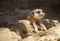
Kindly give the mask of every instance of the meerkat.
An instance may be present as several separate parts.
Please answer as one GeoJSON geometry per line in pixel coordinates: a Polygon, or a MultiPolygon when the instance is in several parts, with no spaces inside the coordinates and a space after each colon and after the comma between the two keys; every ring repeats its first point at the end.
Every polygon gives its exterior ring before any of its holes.
{"type": "MultiPolygon", "coordinates": [[[[28,16],[28,18],[31,22],[34,28],[35,33],[36,32],[40,32],[38,30],[37,24],[36,26],[37,23],[35,22],[39,22],[38,21],[43,19],[45,15],[45,14],[42,9],[34,9],[36,10],[32,10],[28,16]]],[[[47,30],[46,27],[41,27],[44,29],[40,29],[42,30],[45,29],[43,30],[47,30]]],[[[42,26],[44,25],[42,24],[41,24],[42,26]]],[[[39,23],[39,25],[40,25],[40,24],[39,23]]]]}

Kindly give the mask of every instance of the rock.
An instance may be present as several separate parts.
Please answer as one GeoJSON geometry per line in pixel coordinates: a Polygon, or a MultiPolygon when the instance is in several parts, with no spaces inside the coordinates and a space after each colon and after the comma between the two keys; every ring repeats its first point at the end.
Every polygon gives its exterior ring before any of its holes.
{"type": "Polygon", "coordinates": [[[43,23],[46,27],[48,29],[52,27],[53,25],[50,21],[49,19],[45,19],[44,18],[43,23]]]}
{"type": "Polygon", "coordinates": [[[58,20],[49,19],[45,19],[44,18],[43,23],[46,27],[48,29],[54,26],[56,26],[60,23],[59,22],[58,20]]]}
{"type": "Polygon", "coordinates": [[[28,37],[22,40],[23,41],[34,41],[33,37],[31,36],[28,37]]]}
{"type": "Polygon", "coordinates": [[[34,37],[33,36],[29,36],[21,40],[24,41],[38,41],[39,39],[38,35],[34,37]]]}
{"type": "Polygon", "coordinates": [[[53,19],[50,20],[52,24],[53,23],[56,27],[59,23],[59,21],[57,20],[51,20],[53,19]]]}
{"type": "Polygon", "coordinates": [[[46,31],[44,31],[40,33],[35,33],[30,36],[29,36],[21,40],[24,41],[58,41],[60,38],[60,24],[56,25],[58,26],[53,27],[46,31]]]}
{"type": "Polygon", "coordinates": [[[0,41],[20,41],[21,39],[22,38],[15,33],[16,32],[11,32],[8,28],[0,28],[0,41]]]}
{"type": "Polygon", "coordinates": [[[31,24],[29,20],[22,20],[18,21],[20,24],[20,26],[23,30],[25,27],[25,31],[28,33],[34,32],[32,31],[34,30],[32,26],[33,25],[29,25],[31,24]]]}

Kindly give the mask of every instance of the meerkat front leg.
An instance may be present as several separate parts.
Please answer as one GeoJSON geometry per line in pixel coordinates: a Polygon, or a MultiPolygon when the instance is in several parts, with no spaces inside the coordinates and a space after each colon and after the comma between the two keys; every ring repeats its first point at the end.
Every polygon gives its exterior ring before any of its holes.
{"type": "Polygon", "coordinates": [[[37,34],[38,33],[42,31],[38,31],[38,27],[35,22],[33,22],[34,30],[37,34]]]}
{"type": "Polygon", "coordinates": [[[38,32],[38,28],[36,24],[35,23],[34,21],[33,24],[35,32],[38,32]]]}
{"type": "Polygon", "coordinates": [[[43,23],[41,23],[40,26],[41,30],[43,30],[47,31],[47,29],[43,23]]]}

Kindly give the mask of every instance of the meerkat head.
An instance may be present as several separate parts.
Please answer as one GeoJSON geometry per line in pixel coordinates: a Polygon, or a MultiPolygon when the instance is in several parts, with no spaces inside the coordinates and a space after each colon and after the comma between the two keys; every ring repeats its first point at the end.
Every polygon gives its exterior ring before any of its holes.
{"type": "Polygon", "coordinates": [[[42,9],[34,9],[36,10],[32,10],[30,14],[30,18],[31,17],[35,19],[42,19],[45,15],[45,14],[42,9]]]}

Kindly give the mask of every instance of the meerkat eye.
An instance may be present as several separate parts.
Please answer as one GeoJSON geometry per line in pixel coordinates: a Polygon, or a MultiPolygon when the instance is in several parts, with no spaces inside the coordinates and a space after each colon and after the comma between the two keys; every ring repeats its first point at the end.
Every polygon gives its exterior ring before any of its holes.
{"type": "Polygon", "coordinates": [[[38,13],[40,13],[40,11],[35,12],[38,13]]]}

